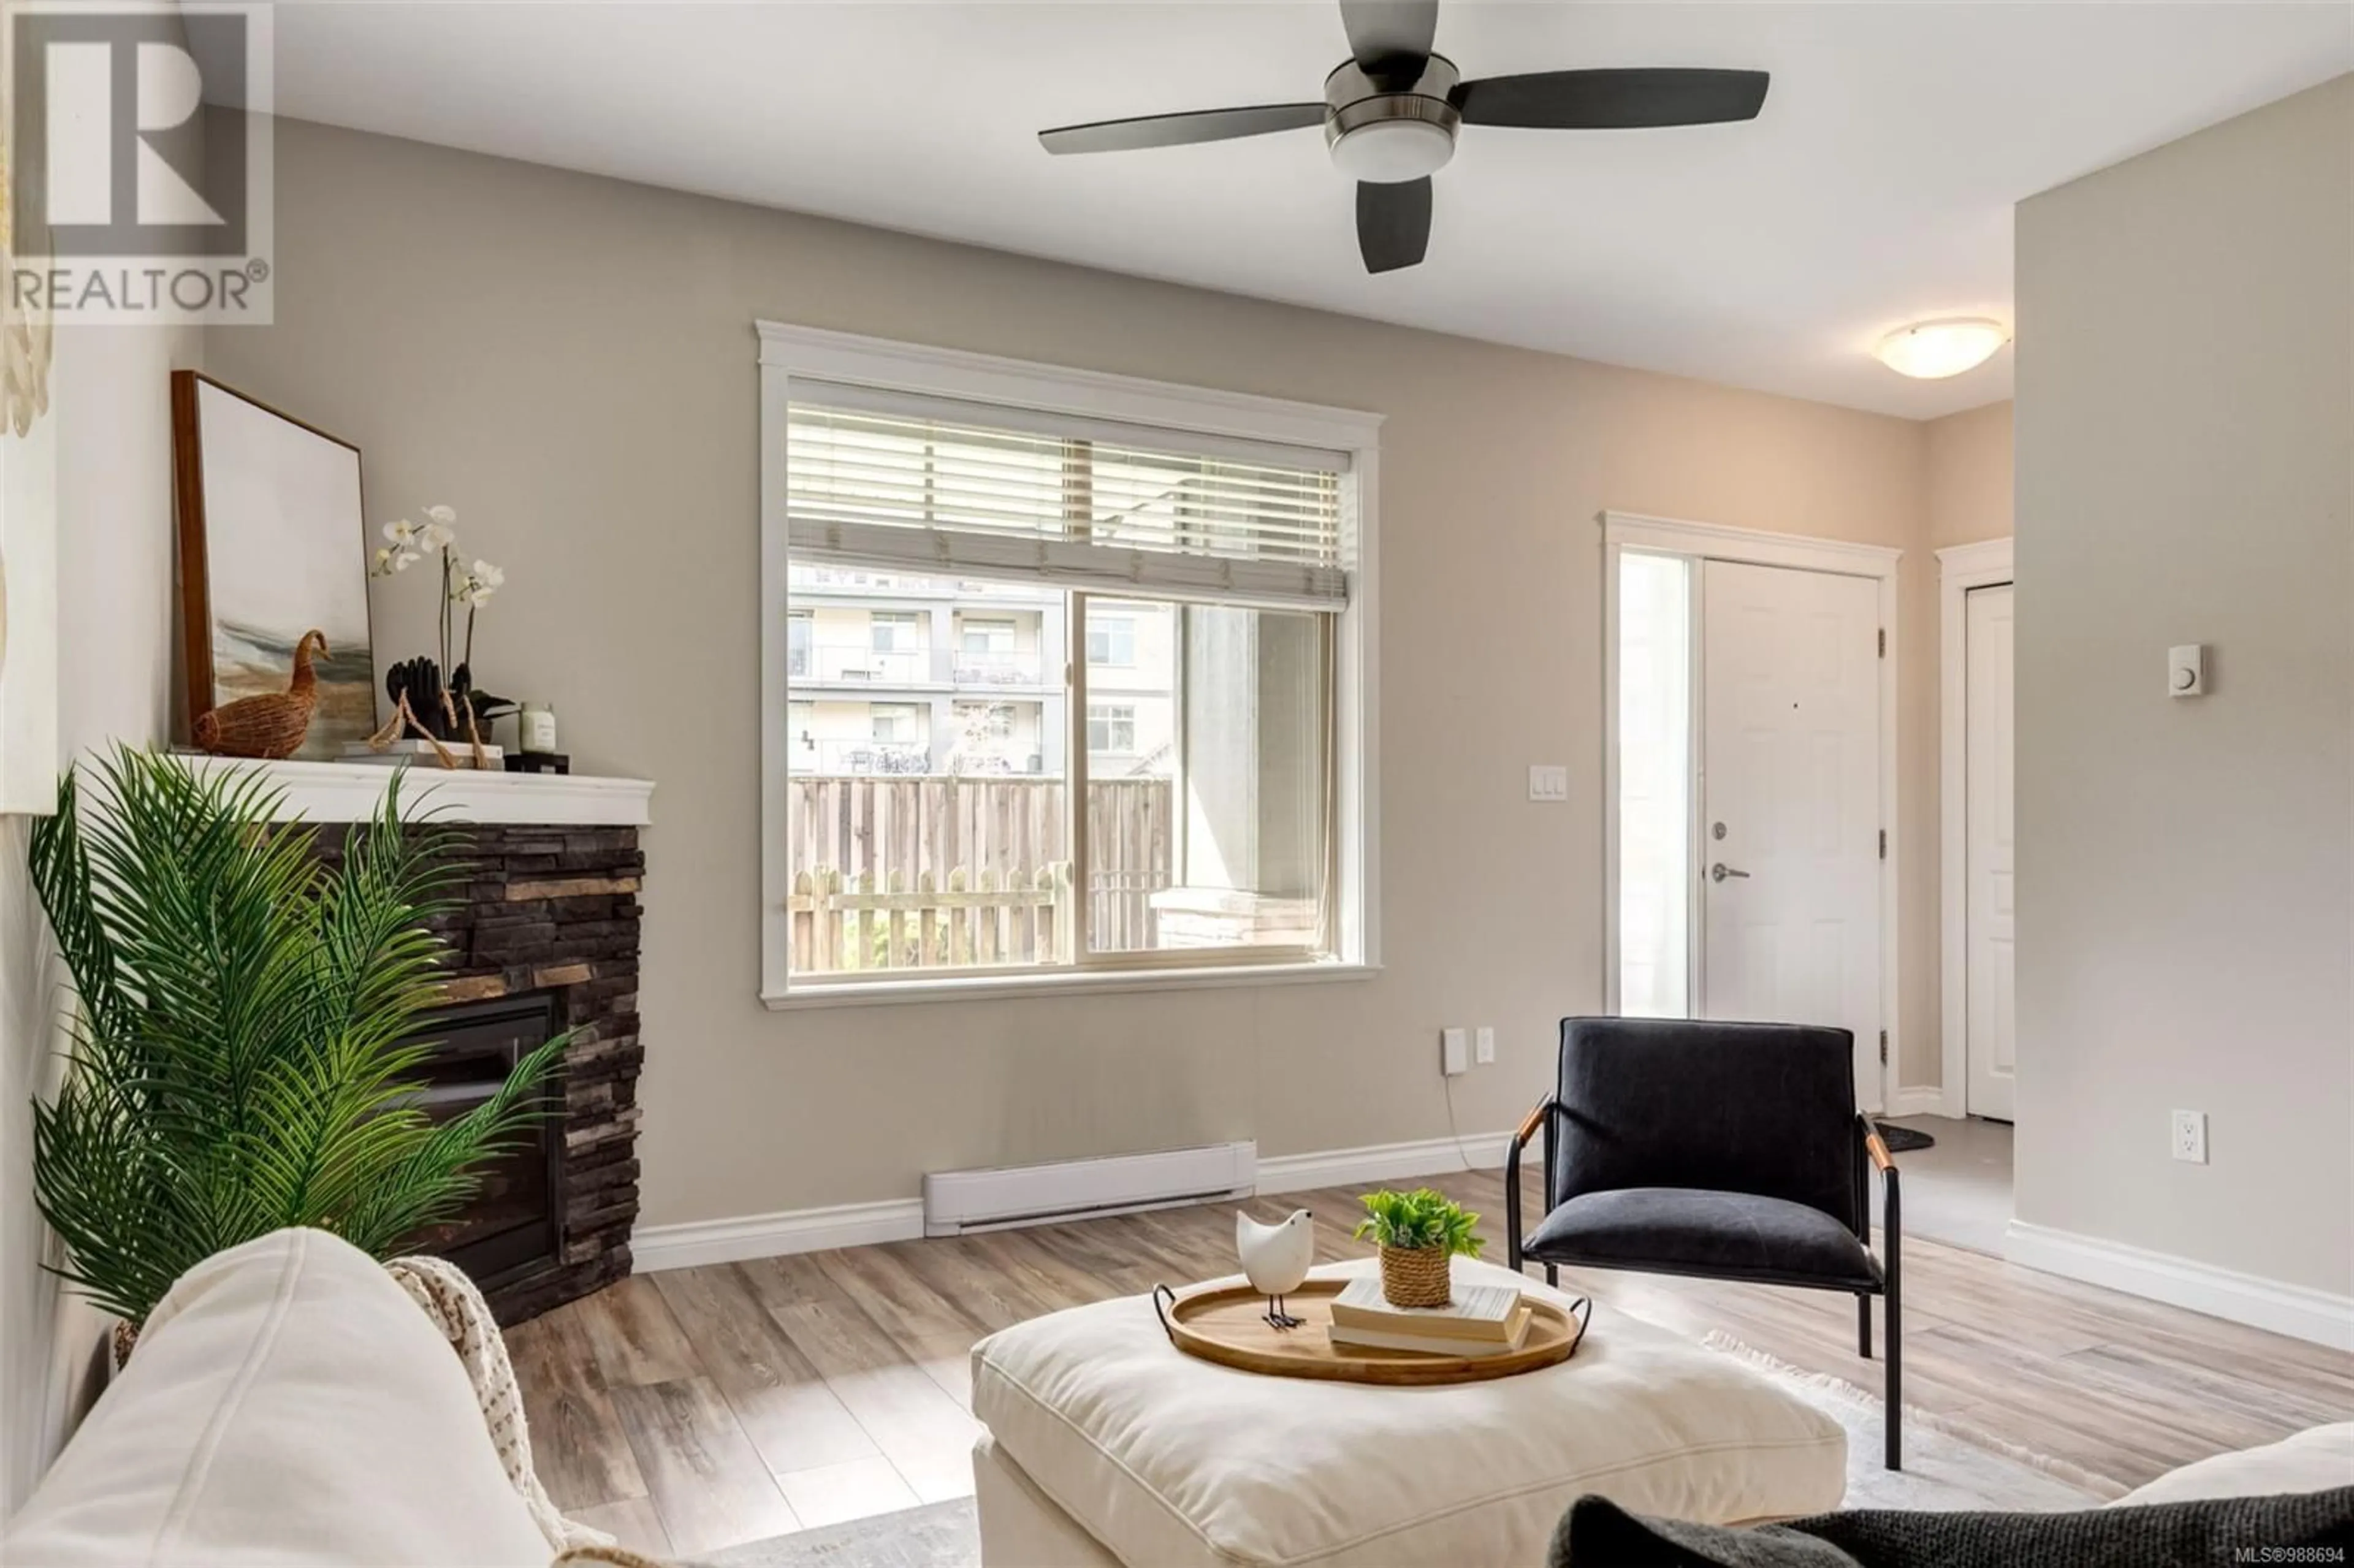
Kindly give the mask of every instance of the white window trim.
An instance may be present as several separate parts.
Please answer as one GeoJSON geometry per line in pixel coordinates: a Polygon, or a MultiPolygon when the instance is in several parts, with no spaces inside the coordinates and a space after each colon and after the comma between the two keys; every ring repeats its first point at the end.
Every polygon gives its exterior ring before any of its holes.
{"type": "Polygon", "coordinates": [[[1943,1115],[1959,1119],[1967,1113],[1967,599],[1970,590],[2015,582],[2014,541],[2007,537],[1938,549],[1940,622],[1941,1008],[1941,1084],[1935,1091],[1943,1115]]]}
{"type": "Polygon", "coordinates": [[[1360,977],[1379,968],[1378,497],[1379,415],[762,321],[757,323],[761,390],[761,998],[771,1008],[929,1001],[956,997],[1261,984],[1360,977]],[[790,867],[786,830],[790,740],[785,686],[789,564],[786,471],[788,412],[795,379],[813,379],[1348,453],[1351,480],[1342,488],[1342,529],[1351,562],[1351,602],[1335,627],[1336,832],[1338,852],[1335,958],[1307,965],[1208,966],[1199,969],[1055,969],[1011,977],[854,981],[790,979],[790,867]]]}
{"type": "MultiPolygon", "coordinates": [[[[1627,551],[1684,557],[1697,569],[1702,561],[1714,559],[1842,574],[1876,580],[1880,624],[1887,639],[1886,656],[1880,661],[1879,711],[1880,814],[1889,843],[1880,879],[1881,1018],[1890,1049],[1880,1072],[1881,1103],[1858,1108],[1881,1112],[1895,1090],[1896,1066],[1903,1060],[1900,1005],[1898,747],[1899,638],[1897,572],[1901,548],[1604,511],[1599,516],[1604,536],[1603,570],[1605,1011],[1615,1015],[1620,1008],[1621,935],[1619,929],[1618,586],[1620,556],[1627,551]]],[[[1693,968],[1691,996],[1697,1003],[1702,952],[1697,903],[1688,959],[1693,968]]],[[[1691,678],[1696,694],[1701,677],[1698,646],[1702,629],[1695,618],[1691,678]]],[[[1691,865],[1704,859],[1695,821],[1691,865]]],[[[1696,744],[1693,767],[1702,765],[1696,744]]]]}
{"type": "Polygon", "coordinates": [[[1350,981],[1369,979],[1381,972],[1378,965],[1326,959],[1308,962],[1172,969],[1054,969],[1034,973],[964,976],[952,971],[932,971],[934,978],[880,980],[833,980],[799,985],[784,994],[763,994],[764,1006],[774,1012],[880,1005],[908,1005],[1066,994],[1132,993],[1350,981]]]}

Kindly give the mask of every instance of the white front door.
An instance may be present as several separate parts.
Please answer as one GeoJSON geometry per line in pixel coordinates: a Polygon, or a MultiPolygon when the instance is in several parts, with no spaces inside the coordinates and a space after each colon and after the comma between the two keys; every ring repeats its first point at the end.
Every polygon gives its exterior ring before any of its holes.
{"type": "Polygon", "coordinates": [[[1967,1045],[1967,1109],[1972,1115],[2009,1120],[2013,1118],[2015,1075],[2013,730],[2013,587],[2007,584],[1972,590],[1966,599],[1967,1045]]]}
{"type": "Polygon", "coordinates": [[[1833,1025],[1855,1033],[1858,1106],[1876,1109],[1882,1104],[1879,1051],[1881,1020],[1878,587],[1871,578],[1709,560],[1702,570],[1701,895],[1704,901],[1701,1017],[1833,1025]]]}

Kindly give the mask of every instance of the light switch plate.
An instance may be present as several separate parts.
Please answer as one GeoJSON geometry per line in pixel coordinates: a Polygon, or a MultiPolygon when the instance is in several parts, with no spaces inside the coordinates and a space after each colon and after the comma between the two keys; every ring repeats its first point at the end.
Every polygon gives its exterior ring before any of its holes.
{"type": "Polygon", "coordinates": [[[1528,770],[1528,792],[1530,800],[1543,801],[1565,801],[1568,798],[1568,770],[1565,766],[1551,765],[1531,765],[1528,770]]]}
{"type": "Polygon", "coordinates": [[[1447,1076],[1459,1075],[1469,1071],[1470,1064],[1467,1029],[1458,1026],[1451,1026],[1442,1030],[1442,1075],[1447,1076]]]}

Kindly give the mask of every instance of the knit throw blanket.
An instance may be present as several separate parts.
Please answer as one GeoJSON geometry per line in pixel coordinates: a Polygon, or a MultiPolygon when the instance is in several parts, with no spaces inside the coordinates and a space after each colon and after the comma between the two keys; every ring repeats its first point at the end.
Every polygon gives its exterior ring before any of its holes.
{"type": "Polygon", "coordinates": [[[525,1411],[504,1340],[486,1303],[467,1275],[447,1261],[424,1255],[392,1260],[384,1266],[447,1339],[469,1376],[490,1436],[507,1475],[553,1551],[612,1545],[611,1536],[566,1519],[548,1498],[535,1472],[525,1411]]]}

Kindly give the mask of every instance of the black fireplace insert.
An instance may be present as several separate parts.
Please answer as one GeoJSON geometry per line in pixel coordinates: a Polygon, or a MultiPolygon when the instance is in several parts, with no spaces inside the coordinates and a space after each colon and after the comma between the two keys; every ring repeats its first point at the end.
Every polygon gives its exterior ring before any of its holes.
{"type": "MultiPolygon", "coordinates": [[[[459,1216],[419,1232],[409,1249],[445,1257],[462,1268],[485,1291],[557,1263],[564,1246],[564,1126],[560,1117],[534,1121],[522,1130],[514,1145],[484,1170],[481,1190],[459,1216]]],[[[451,1118],[490,1099],[522,1058],[556,1034],[554,997],[543,991],[435,1009],[410,1038],[431,1046],[421,1090],[424,1107],[436,1120],[451,1118]]],[[[542,1092],[558,1107],[563,1099],[560,1066],[542,1092]]]]}

